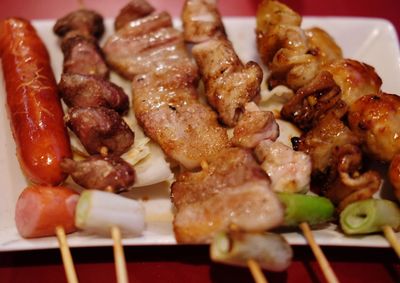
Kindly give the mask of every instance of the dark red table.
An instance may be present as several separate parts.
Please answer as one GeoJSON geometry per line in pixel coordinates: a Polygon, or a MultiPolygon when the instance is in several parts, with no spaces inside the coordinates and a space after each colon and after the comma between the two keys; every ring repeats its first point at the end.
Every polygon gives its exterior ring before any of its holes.
{"type": "MultiPolygon", "coordinates": [[[[153,246],[149,247],[125,247],[130,282],[252,282],[252,277],[247,269],[230,267],[211,263],[208,254],[208,248],[204,246],[153,246]]],[[[400,261],[391,249],[324,247],[323,249],[341,283],[357,283],[400,282],[400,261]]],[[[43,251],[33,251],[0,253],[0,282],[24,283],[33,282],[66,282],[60,255],[58,250],[45,250],[43,251]]],[[[303,15],[319,15],[376,17],[389,19],[400,33],[400,0],[394,0],[333,0],[329,1],[309,0],[286,0],[285,2],[303,15]]],[[[86,248],[84,249],[71,249],[80,281],[84,283],[97,282],[116,282],[113,257],[111,248],[86,248]]],[[[17,16],[34,19],[57,18],[78,7],[78,1],[44,0],[1,0],[0,19],[11,16],[17,16]]],[[[269,282],[305,282],[316,283],[325,281],[311,252],[307,246],[294,247],[295,255],[293,265],[284,273],[266,273],[269,282]]],[[[220,0],[221,13],[225,16],[254,16],[258,1],[244,0],[220,0]]],[[[106,17],[113,17],[128,0],[85,0],[85,5],[98,11],[106,17]]],[[[183,0],[151,0],[158,9],[166,9],[176,16],[180,14],[183,0]]]]}

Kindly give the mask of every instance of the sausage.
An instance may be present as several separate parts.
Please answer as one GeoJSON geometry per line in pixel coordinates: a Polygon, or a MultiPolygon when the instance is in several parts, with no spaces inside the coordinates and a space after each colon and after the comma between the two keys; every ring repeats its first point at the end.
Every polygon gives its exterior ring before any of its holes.
{"type": "Polygon", "coordinates": [[[2,62],[7,94],[7,109],[13,135],[17,148],[17,153],[21,168],[28,179],[33,183],[45,185],[56,185],[60,183],[66,178],[66,174],[61,171],[60,164],[63,158],[72,156],[70,142],[63,119],[63,111],[57,89],[57,85],[51,67],[48,52],[32,25],[26,20],[15,18],[11,18],[0,22],[0,54],[2,62]]]}
{"type": "Polygon", "coordinates": [[[22,192],[17,201],[15,213],[15,220],[18,232],[23,238],[31,238],[55,235],[55,228],[58,226],[62,226],[67,234],[76,231],[74,220],[75,209],[79,196],[74,190],[64,187],[56,187],[32,185],[28,187],[22,192]]]}
{"type": "Polygon", "coordinates": [[[399,202],[400,200],[400,154],[397,154],[393,159],[391,162],[389,169],[389,179],[393,187],[394,194],[399,202]]]}

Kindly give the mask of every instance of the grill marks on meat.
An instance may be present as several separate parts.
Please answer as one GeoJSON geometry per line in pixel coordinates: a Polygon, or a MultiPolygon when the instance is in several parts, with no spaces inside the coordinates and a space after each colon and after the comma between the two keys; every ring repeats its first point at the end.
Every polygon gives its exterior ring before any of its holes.
{"type": "Polygon", "coordinates": [[[228,146],[228,138],[225,130],[218,125],[216,114],[210,109],[201,104],[197,99],[196,90],[191,82],[189,83],[193,78],[189,72],[177,72],[151,73],[139,76],[134,79],[132,83],[134,111],[137,118],[141,123],[146,134],[158,143],[167,155],[177,161],[185,167],[189,169],[193,169],[200,166],[200,162],[209,159],[224,148],[228,146]]]}
{"type": "Polygon", "coordinates": [[[96,76],[76,74],[64,73],[59,84],[61,95],[65,103],[70,107],[104,107],[112,109],[122,114],[128,111],[129,105],[129,97],[124,93],[123,89],[111,82],[103,79],[96,76]]]}
{"type": "Polygon", "coordinates": [[[220,13],[217,8],[217,0],[188,0],[185,1],[182,13],[182,20],[183,24],[184,34],[185,41],[193,43],[199,43],[207,40],[213,38],[224,37],[226,36],[225,29],[222,22],[220,13]]]}
{"type": "Polygon", "coordinates": [[[85,9],[81,9],[70,13],[63,17],[57,21],[53,28],[54,33],[61,37],[65,37],[68,33],[72,32],[78,34],[88,37],[92,36],[96,38],[100,38],[104,32],[104,28],[103,19],[101,15],[94,11],[85,9]]]}
{"type": "Polygon", "coordinates": [[[95,75],[105,79],[107,79],[109,75],[109,71],[104,59],[102,52],[93,38],[88,38],[80,35],[76,35],[65,40],[62,45],[62,50],[64,54],[64,62],[63,73],[81,74],[88,75],[95,75]]]}
{"type": "Polygon", "coordinates": [[[198,77],[196,65],[189,57],[184,43],[182,33],[173,28],[170,16],[163,12],[133,21],[126,25],[107,40],[104,49],[108,61],[111,66],[128,79],[132,79],[133,103],[136,117],[147,135],[157,142],[167,155],[189,169],[199,167],[201,161],[210,159],[213,155],[229,145],[226,131],[218,124],[216,114],[198,101],[195,86],[198,77]]]}
{"type": "Polygon", "coordinates": [[[195,74],[196,67],[188,56],[181,32],[173,28],[171,18],[167,13],[163,12],[155,15],[151,15],[145,18],[134,21],[129,24],[108,39],[103,49],[106,55],[107,61],[116,71],[126,78],[131,80],[137,75],[152,72],[156,70],[168,68],[175,68],[175,66],[187,65],[192,67],[195,74]]]}
{"type": "Polygon", "coordinates": [[[260,86],[263,76],[263,72],[257,63],[251,61],[244,65],[240,60],[234,50],[232,44],[226,37],[221,17],[218,10],[216,1],[194,0],[186,0],[182,16],[185,39],[189,42],[199,43],[192,48],[193,55],[199,67],[200,72],[205,85],[205,91],[209,103],[218,113],[220,121],[230,127],[235,126],[244,109],[245,104],[259,97],[260,86]]]}
{"type": "Polygon", "coordinates": [[[102,153],[104,146],[109,153],[120,155],[128,150],[134,141],[134,133],[119,115],[113,110],[102,107],[88,107],[84,108],[74,107],[69,109],[66,119],[67,124],[78,137],[85,148],[90,154],[95,154],[102,153]]]}
{"type": "Polygon", "coordinates": [[[120,29],[130,22],[146,16],[154,12],[155,11],[154,7],[150,5],[147,1],[143,0],[132,0],[134,1],[130,1],[126,6],[125,5],[118,15],[115,20],[114,26],[116,31],[120,29]]]}
{"type": "Polygon", "coordinates": [[[243,65],[234,50],[231,42],[226,39],[212,39],[205,42],[198,44],[193,47],[192,52],[200,70],[205,85],[206,93],[209,102],[217,111],[222,122],[229,126],[233,126],[237,123],[239,116],[244,110],[245,104],[259,97],[260,86],[263,75],[261,68],[254,62],[250,62],[245,65],[243,65]]]}
{"type": "Polygon", "coordinates": [[[252,155],[251,151],[238,148],[228,148],[215,155],[209,163],[208,167],[199,172],[187,172],[178,174],[175,182],[172,187],[172,200],[177,209],[174,221],[174,230],[177,241],[183,243],[201,243],[208,242],[220,231],[229,229],[233,226],[248,231],[261,231],[275,227],[281,224],[283,220],[283,208],[270,188],[269,180],[252,155]]]}
{"type": "Polygon", "coordinates": [[[131,165],[118,156],[112,155],[109,156],[93,155],[82,161],[75,161],[71,159],[64,159],[61,165],[63,171],[69,173],[75,182],[85,188],[90,189],[105,190],[117,193],[124,191],[131,187],[133,185],[135,178],[135,173],[131,165]]]}

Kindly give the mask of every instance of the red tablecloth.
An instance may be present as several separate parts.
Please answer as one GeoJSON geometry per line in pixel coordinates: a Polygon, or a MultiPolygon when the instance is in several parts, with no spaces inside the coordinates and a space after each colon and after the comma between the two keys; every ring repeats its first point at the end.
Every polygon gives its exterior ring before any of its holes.
{"type": "MultiPolygon", "coordinates": [[[[126,247],[129,276],[132,282],[253,282],[248,269],[231,267],[210,263],[208,253],[208,248],[204,246],[172,246],[156,247],[126,247]]],[[[325,252],[340,281],[352,283],[400,282],[400,269],[399,260],[391,249],[324,247],[325,252]]],[[[45,251],[35,251],[0,253],[0,282],[66,282],[58,249],[45,251]]],[[[320,15],[376,17],[389,19],[400,32],[400,0],[372,0],[368,1],[354,0],[333,0],[329,1],[307,0],[286,0],[285,2],[303,15],[320,15]]],[[[111,248],[91,248],[89,249],[73,249],[72,252],[80,282],[116,282],[111,248]]],[[[0,19],[11,16],[17,16],[33,19],[57,18],[78,7],[78,1],[44,0],[1,0],[0,19]]],[[[270,282],[324,282],[323,277],[309,248],[305,247],[294,247],[295,255],[293,264],[285,273],[266,273],[270,282]]],[[[233,1],[219,1],[222,15],[254,16],[258,1],[243,0],[233,1]]],[[[85,5],[98,11],[107,17],[114,17],[127,0],[85,0],[85,5]]],[[[175,16],[179,15],[183,0],[164,1],[154,0],[152,2],[157,8],[169,10],[175,16]]]]}

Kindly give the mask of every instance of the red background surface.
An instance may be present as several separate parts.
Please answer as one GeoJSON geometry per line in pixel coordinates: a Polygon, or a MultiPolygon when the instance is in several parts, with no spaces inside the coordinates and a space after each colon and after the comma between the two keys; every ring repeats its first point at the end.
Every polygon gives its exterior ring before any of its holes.
{"type": "MultiPolygon", "coordinates": [[[[131,282],[252,282],[252,277],[247,269],[219,265],[211,263],[208,256],[208,248],[204,246],[166,246],[162,247],[129,247],[125,249],[128,265],[128,271],[131,282]]],[[[325,252],[340,281],[352,283],[400,282],[400,267],[399,260],[391,249],[324,247],[325,252]]],[[[66,282],[58,249],[41,251],[12,252],[0,253],[0,282],[66,282]]],[[[329,1],[309,0],[285,0],[287,4],[303,15],[334,16],[356,16],[385,18],[392,22],[399,33],[400,29],[400,0],[333,0],[329,1]]],[[[80,282],[86,283],[95,282],[116,282],[111,248],[90,248],[86,249],[71,249],[80,282]]],[[[1,0],[0,19],[12,16],[17,16],[34,19],[57,18],[78,7],[78,1],[44,0],[27,1],[23,0],[1,0]]],[[[293,263],[285,273],[266,273],[269,282],[325,282],[316,262],[309,248],[305,247],[294,247],[295,256],[293,263]]],[[[225,16],[254,16],[258,1],[240,0],[236,1],[222,0],[220,4],[221,13],[225,16]]],[[[85,5],[100,12],[106,17],[114,17],[127,0],[85,0],[85,5]]],[[[160,0],[150,0],[159,10],[166,9],[176,16],[180,14],[183,0],[164,1],[160,0]]]]}

